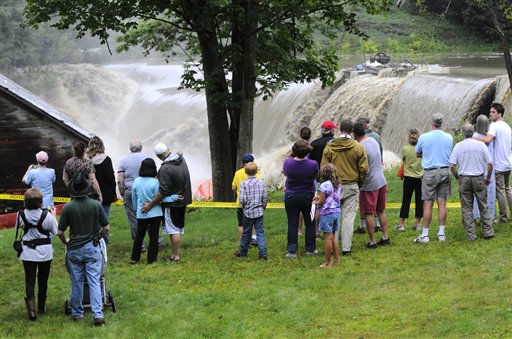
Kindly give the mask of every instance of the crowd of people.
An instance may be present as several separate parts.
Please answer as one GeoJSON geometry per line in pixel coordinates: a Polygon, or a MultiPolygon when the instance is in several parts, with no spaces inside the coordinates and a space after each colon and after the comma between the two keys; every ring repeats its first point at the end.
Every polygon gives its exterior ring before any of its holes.
{"type": "MultiPolygon", "coordinates": [[[[285,258],[298,258],[301,229],[304,222],[305,255],[319,255],[316,245],[317,234],[323,233],[325,258],[319,267],[326,269],[338,263],[340,254],[346,256],[352,253],[353,233],[367,233],[369,238],[366,247],[371,250],[391,244],[386,213],[387,182],[384,174],[382,145],[379,134],[370,129],[369,117],[360,117],[354,121],[345,118],[337,125],[329,119],[321,125],[321,137],[310,142],[311,130],[304,127],[282,166],[285,182],[283,199],[287,218],[287,249],[285,258]],[[360,223],[355,229],[355,220],[359,209],[360,223]],[[379,230],[382,237],[376,239],[379,230]]],[[[30,165],[22,180],[32,187],[25,194],[25,209],[18,213],[17,228],[23,229],[23,251],[20,257],[24,265],[26,281],[26,304],[29,320],[36,320],[35,291],[36,276],[39,283],[37,311],[44,314],[48,278],[52,259],[51,235],[57,235],[67,248],[66,263],[71,279],[70,305],[72,318],[77,321],[83,319],[83,290],[84,274],[87,278],[94,325],[104,325],[99,281],[103,262],[101,242],[108,243],[110,205],[116,198],[116,181],[112,161],[106,154],[102,140],[95,135],[87,145],[81,141],[74,143],[74,155],[64,166],[63,179],[73,200],[64,206],[60,219],[56,220],[52,186],[56,179],[55,171],[47,167],[48,155],[44,150],[36,154],[37,165],[30,165]]],[[[484,240],[495,237],[493,226],[496,200],[499,207],[499,223],[510,221],[509,212],[512,208],[512,192],[510,186],[512,136],[510,126],[502,119],[505,111],[500,103],[492,103],[489,116],[481,115],[476,119],[476,131],[468,122],[461,129],[464,139],[453,146],[453,136],[442,129],[444,117],[440,112],[432,115],[431,130],[422,134],[415,128],[409,129],[406,145],[401,149],[400,156],[404,168],[402,205],[395,231],[405,231],[413,192],[415,195],[415,222],[412,228],[422,232],[413,241],[417,243],[428,243],[434,201],[438,207],[438,241],[446,241],[447,198],[451,196],[451,174],[458,181],[463,224],[468,240],[477,240],[476,221],[480,221],[484,240]]],[[[181,261],[180,244],[185,225],[186,206],[192,202],[190,174],[183,154],[171,152],[164,143],[154,145],[154,154],[162,162],[158,171],[155,161],[142,151],[141,140],[133,140],[130,144],[130,153],[121,160],[117,170],[117,187],[123,199],[133,244],[130,263],[139,264],[143,252],[147,251],[147,264],[157,262],[159,249],[164,242],[159,233],[162,224],[162,233],[170,236],[172,255],[162,260],[172,262],[181,261]],[[144,242],[146,232],[150,238],[147,248],[144,242]]],[[[237,197],[237,224],[240,244],[234,255],[238,257],[246,257],[251,245],[258,247],[258,259],[267,260],[268,255],[264,229],[264,215],[268,200],[264,179],[260,175],[253,155],[248,153],[241,157],[242,168],[235,173],[231,186],[237,197]]]]}
{"type": "MultiPolygon", "coordinates": [[[[71,290],[69,302],[72,320],[81,321],[84,316],[84,285],[89,287],[88,295],[95,327],[104,325],[102,292],[100,282],[104,269],[106,247],[108,243],[110,205],[117,200],[116,181],[112,161],[105,153],[105,148],[101,139],[95,135],[87,144],[79,140],[73,145],[74,155],[64,165],[63,180],[68,188],[71,201],[65,205],[57,222],[53,198],[53,184],[56,180],[55,171],[46,166],[49,158],[44,150],[36,154],[37,165],[30,165],[21,181],[31,186],[24,195],[25,208],[18,213],[16,227],[23,230],[21,259],[25,270],[26,306],[29,319],[36,320],[35,286],[37,277],[38,290],[37,313],[44,314],[45,308],[48,278],[53,257],[52,238],[55,234],[66,246],[66,264],[71,282],[71,290]]],[[[180,261],[179,249],[181,236],[184,232],[186,206],[192,202],[190,177],[186,161],[181,154],[171,152],[166,145],[159,143],[154,147],[155,154],[162,162],[158,172],[155,162],[149,155],[142,153],[142,143],[137,139],[130,143],[130,154],[122,159],[117,171],[117,186],[123,199],[133,241],[131,263],[138,263],[142,252],[147,251],[147,264],[157,261],[159,247],[164,243],[159,234],[160,226],[163,222],[163,234],[169,234],[173,254],[164,261],[180,261]],[[150,236],[147,250],[143,242],[146,232],[150,236]]]]}

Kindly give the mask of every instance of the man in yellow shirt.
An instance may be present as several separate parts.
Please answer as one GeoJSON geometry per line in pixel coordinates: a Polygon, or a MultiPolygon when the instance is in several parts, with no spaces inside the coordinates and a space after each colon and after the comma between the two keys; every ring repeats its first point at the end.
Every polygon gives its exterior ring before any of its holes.
{"type": "MultiPolygon", "coordinates": [[[[243,209],[241,208],[239,200],[240,196],[240,191],[241,183],[247,179],[248,175],[246,174],[244,166],[250,162],[254,162],[254,157],[251,153],[247,153],[242,156],[241,161],[243,166],[238,170],[235,173],[232,183],[232,190],[236,192],[236,197],[237,195],[236,202],[238,207],[237,210],[237,215],[239,234],[239,238],[241,238],[243,231],[243,209]]],[[[257,246],[256,236],[256,232],[253,227],[252,234],[251,243],[253,246],[257,246]]],[[[256,175],[256,178],[261,178],[259,171],[256,175]]]]}

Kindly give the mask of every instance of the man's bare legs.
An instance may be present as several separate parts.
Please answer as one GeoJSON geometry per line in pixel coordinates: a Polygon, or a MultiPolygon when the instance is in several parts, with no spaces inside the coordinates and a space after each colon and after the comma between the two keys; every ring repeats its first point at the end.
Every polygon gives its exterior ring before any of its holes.
{"type": "Polygon", "coordinates": [[[180,260],[180,253],[179,255],[180,243],[181,238],[180,234],[172,234],[170,235],[170,239],[172,250],[172,254],[171,259],[175,260],[176,261],[180,260]]]}
{"type": "Polygon", "coordinates": [[[366,227],[368,235],[369,235],[370,243],[370,245],[372,245],[376,243],[375,238],[375,220],[372,212],[368,214],[365,214],[366,227]]]}
{"type": "Polygon", "coordinates": [[[446,198],[442,198],[440,196],[437,200],[438,206],[438,219],[439,225],[444,225],[446,224],[447,214],[446,202],[446,198]]]}
{"type": "Polygon", "coordinates": [[[428,229],[430,225],[432,217],[432,213],[433,201],[426,201],[426,199],[423,203],[424,208],[423,209],[423,228],[424,228],[428,229]]]}
{"type": "MultiPolygon", "coordinates": [[[[438,214],[439,230],[437,236],[440,242],[446,240],[445,232],[445,228],[447,216],[446,201],[446,197],[437,197],[438,209],[438,214]]],[[[418,242],[428,242],[429,227],[432,219],[432,215],[433,201],[424,201],[423,220],[423,227],[421,236],[414,241],[418,242]]]]}
{"type": "Polygon", "coordinates": [[[377,214],[378,219],[380,224],[381,230],[383,234],[382,237],[383,240],[388,239],[388,230],[387,217],[385,211],[378,211],[377,214]]]}

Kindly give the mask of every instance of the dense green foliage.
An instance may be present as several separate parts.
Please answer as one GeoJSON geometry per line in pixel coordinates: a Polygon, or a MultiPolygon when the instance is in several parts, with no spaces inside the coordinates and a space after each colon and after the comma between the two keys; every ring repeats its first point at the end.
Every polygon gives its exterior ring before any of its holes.
{"type": "Polygon", "coordinates": [[[468,28],[477,33],[488,41],[498,40],[500,44],[507,70],[510,85],[512,88],[512,57],[510,52],[512,43],[512,2],[509,0],[452,0],[448,1],[430,0],[416,0],[415,4],[424,11],[437,14],[442,18],[447,18],[461,22],[468,28]]]}
{"type": "Polygon", "coordinates": [[[0,4],[0,23],[1,51],[0,58],[1,72],[6,73],[12,72],[17,68],[24,68],[30,66],[40,66],[49,64],[69,61],[70,62],[79,62],[81,61],[76,48],[70,48],[69,44],[73,45],[72,40],[68,34],[58,34],[52,29],[48,29],[48,26],[44,27],[39,31],[35,32],[30,28],[23,26],[23,3],[16,1],[2,1],[0,4]]]}
{"type": "Polygon", "coordinates": [[[411,0],[409,9],[413,12],[420,11],[434,16],[438,18],[445,18],[452,22],[463,25],[471,30],[473,34],[480,36],[484,40],[491,42],[495,41],[500,38],[490,15],[489,8],[494,7],[497,11],[498,18],[511,38],[512,30],[512,3],[507,0],[452,0],[447,2],[446,0],[416,0],[415,2],[411,0]]]}
{"type": "Polygon", "coordinates": [[[14,78],[21,72],[31,72],[31,77],[37,77],[37,67],[63,63],[97,63],[114,62],[121,59],[134,58],[137,52],[140,59],[140,50],[136,49],[136,53],[110,55],[106,48],[99,48],[97,39],[86,36],[80,40],[76,40],[76,33],[71,30],[59,31],[47,24],[42,24],[37,31],[26,24],[23,14],[23,10],[26,2],[14,0],[0,0],[0,39],[1,43],[0,58],[0,72],[14,78]]]}
{"type": "MultiPolygon", "coordinates": [[[[317,45],[331,45],[336,47],[338,54],[352,54],[384,52],[391,54],[407,55],[415,53],[442,53],[495,51],[497,47],[497,37],[483,33],[488,31],[475,26],[469,34],[459,17],[463,12],[454,7],[446,15],[450,22],[439,20],[438,14],[433,17],[424,11],[419,11],[416,5],[403,6],[406,10],[393,9],[386,15],[368,15],[360,12],[356,27],[368,35],[367,42],[349,33],[341,33],[332,39],[317,33],[315,40],[317,45]]],[[[96,63],[113,62],[125,58],[135,59],[150,53],[149,44],[141,43],[142,50],[134,47],[128,47],[128,42],[135,42],[135,37],[129,34],[124,37],[125,43],[116,43],[114,38],[110,40],[110,45],[121,53],[109,55],[107,47],[100,47],[97,40],[86,36],[78,41],[75,33],[71,29],[59,31],[48,24],[41,25],[37,31],[23,24],[23,10],[25,1],[3,0],[0,3],[0,38],[2,45],[0,56],[0,72],[14,78],[19,70],[59,63],[96,63]]],[[[172,47],[167,39],[159,39],[153,54],[168,60],[173,52],[181,56],[192,46],[172,47]]],[[[444,1],[430,2],[434,13],[442,14],[446,4],[444,1]]],[[[163,29],[153,21],[139,25],[139,29],[154,30],[163,29]]],[[[488,27],[488,19],[479,11],[473,15],[468,15],[468,19],[475,18],[482,18],[488,27]]]]}
{"type": "MultiPolygon", "coordinates": [[[[370,15],[360,13],[356,26],[368,35],[368,41],[362,40],[358,37],[349,33],[342,33],[331,39],[317,33],[315,40],[317,45],[336,45],[337,53],[350,54],[385,52],[389,54],[436,53],[475,52],[496,51],[498,41],[489,26],[489,21],[482,11],[466,6],[462,11],[458,0],[453,2],[445,16],[450,22],[440,20],[440,16],[446,8],[446,1],[428,1],[428,11],[420,11],[413,0],[407,5],[402,5],[403,10],[392,9],[387,15],[370,15]],[[465,21],[479,22],[470,26],[470,33],[463,25],[465,21]]],[[[48,24],[41,25],[37,31],[23,24],[23,10],[25,1],[3,0],[0,3],[0,38],[2,45],[0,56],[0,72],[12,76],[19,69],[58,63],[97,63],[110,62],[128,57],[133,59],[141,56],[143,51],[130,47],[134,51],[127,56],[128,42],[135,42],[134,35],[126,35],[123,44],[116,44],[114,39],[109,40],[113,48],[124,53],[109,55],[107,47],[100,47],[97,40],[86,36],[79,40],[75,39],[76,35],[71,29],[59,31],[48,24]]],[[[172,48],[169,41],[161,39],[155,44],[154,54],[166,58],[173,52],[181,56],[191,46],[185,45],[172,48]]],[[[163,27],[153,22],[141,24],[139,29],[157,30],[163,27]]],[[[146,56],[150,52],[149,43],[142,47],[146,56]]]]}

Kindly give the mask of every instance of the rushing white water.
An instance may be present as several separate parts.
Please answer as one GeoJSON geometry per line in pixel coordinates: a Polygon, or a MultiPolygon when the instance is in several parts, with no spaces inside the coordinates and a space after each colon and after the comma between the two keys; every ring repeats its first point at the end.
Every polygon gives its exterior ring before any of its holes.
{"type": "MultiPolygon", "coordinates": [[[[385,152],[384,159],[387,164],[397,162],[396,154],[403,143],[408,129],[414,126],[425,132],[430,128],[430,118],[433,112],[443,112],[446,118],[445,128],[457,129],[465,119],[469,119],[491,100],[503,101],[508,110],[512,109],[512,97],[508,83],[501,78],[471,79],[446,77],[447,69],[440,67],[429,67],[397,78],[383,71],[380,76],[366,75],[354,77],[345,82],[340,79],[334,88],[322,89],[320,83],[295,84],[285,91],[278,93],[269,101],[257,100],[255,108],[254,133],[254,152],[268,184],[281,184],[283,179],[280,169],[286,153],[297,138],[301,127],[308,126],[313,130],[313,139],[319,136],[321,123],[328,118],[338,123],[345,118],[353,119],[361,115],[370,116],[372,128],[381,131],[385,152]]],[[[45,97],[51,103],[105,141],[108,154],[112,157],[116,167],[123,155],[127,154],[129,141],[134,138],[142,138],[145,152],[152,154],[152,146],[158,142],[164,142],[174,151],[182,151],[186,156],[193,179],[196,183],[211,177],[211,171],[205,100],[202,92],[178,89],[183,69],[182,65],[118,64],[101,67],[86,65],[69,65],[53,69],[59,82],[57,88],[49,90],[45,97]]]]}
{"type": "MultiPolygon", "coordinates": [[[[438,112],[445,114],[444,129],[455,130],[459,128],[466,119],[471,120],[468,116],[471,110],[472,105],[484,88],[490,85],[495,79],[470,80],[466,79],[443,77],[437,77],[426,75],[418,75],[408,79],[402,85],[392,99],[389,106],[386,121],[381,134],[384,148],[397,153],[406,141],[406,136],[409,129],[414,127],[419,129],[422,133],[431,130],[431,115],[438,112]],[[403,136],[397,139],[396,136],[403,136]]],[[[484,113],[487,113],[487,106],[484,113]]]]}

